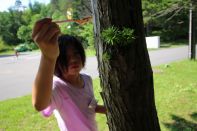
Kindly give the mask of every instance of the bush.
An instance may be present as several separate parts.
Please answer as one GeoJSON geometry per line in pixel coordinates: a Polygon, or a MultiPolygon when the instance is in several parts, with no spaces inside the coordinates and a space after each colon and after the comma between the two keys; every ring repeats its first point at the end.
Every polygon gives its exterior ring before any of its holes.
{"type": "Polygon", "coordinates": [[[32,50],[29,46],[28,44],[20,44],[14,48],[17,52],[23,52],[28,51],[32,51],[32,50]]]}
{"type": "Polygon", "coordinates": [[[12,48],[7,45],[5,43],[0,36],[0,52],[4,52],[8,50],[12,50],[10,49],[12,48]]]}
{"type": "Polygon", "coordinates": [[[90,21],[89,23],[87,23],[84,25],[83,26],[79,34],[77,34],[81,37],[82,37],[83,44],[84,48],[94,48],[94,36],[93,29],[93,25],[90,21]]]}
{"type": "Polygon", "coordinates": [[[28,44],[29,49],[34,50],[38,49],[38,47],[35,43],[31,42],[32,43],[28,44]]]}
{"type": "Polygon", "coordinates": [[[4,50],[5,46],[4,41],[3,43],[2,39],[0,39],[0,50],[4,50]]]}

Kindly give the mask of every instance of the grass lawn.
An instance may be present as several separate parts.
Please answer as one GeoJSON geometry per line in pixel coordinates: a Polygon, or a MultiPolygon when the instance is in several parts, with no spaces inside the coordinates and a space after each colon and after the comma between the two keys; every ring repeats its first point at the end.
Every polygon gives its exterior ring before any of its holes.
{"type": "Polygon", "coordinates": [[[188,40],[178,40],[170,42],[165,42],[161,41],[160,44],[160,48],[173,48],[183,46],[188,45],[189,41],[188,43],[188,40]]]}
{"type": "MultiPolygon", "coordinates": [[[[154,75],[155,91],[155,96],[158,113],[161,129],[163,131],[197,131],[197,61],[183,61],[179,62],[173,63],[168,66],[163,65],[152,68],[155,71],[154,75]]],[[[56,121],[54,117],[44,118],[32,108],[31,103],[31,95],[22,97],[8,100],[0,102],[0,131],[22,131],[38,131],[42,130],[47,131],[54,131],[58,130],[56,121]]],[[[106,119],[105,115],[97,115],[97,120],[99,128],[99,131],[108,131],[106,123],[106,119]]],[[[99,93],[101,90],[99,84],[99,78],[95,79],[94,80],[95,95],[99,102],[102,105],[102,100],[99,93]]]]}
{"type": "Polygon", "coordinates": [[[160,124],[162,131],[196,131],[197,129],[197,61],[181,61],[183,62],[178,62],[170,64],[167,68],[167,66],[161,66],[153,68],[153,70],[158,70],[156,71],[159,72],[154,74],[155,96],[158,114],[160,120],[160,124]]]}
{"type": "Polygon", "coordinates": [[[147,50],[158,50],[171,48],[175,48],[179,47],[186,46],[188,45],[188,41],[186,40],[176,40],[178,41],[166,42],[161,41],[160,44],[160,48],[150,48],[147,50]]]}
{"type": "Polygon", "coordinates": [[[0,55],[14,55],[15,53],[13,47],[8,47],[5,49],[1,49],[0,47],[0,55]]]}

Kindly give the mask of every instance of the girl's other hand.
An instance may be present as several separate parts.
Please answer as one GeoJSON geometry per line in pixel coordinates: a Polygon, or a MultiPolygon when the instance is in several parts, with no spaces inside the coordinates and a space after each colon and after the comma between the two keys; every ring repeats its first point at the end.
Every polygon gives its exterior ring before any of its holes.
{"type": "Polygon", "coordinates": [[[45,18],[36,22],[33,28],[32,34],[32,38],[36,43],[40,49],[42,53],[42,55],[46,58],[50,60],[56,60],[59,55],[58,37],[60,34],[60,29],[58,25],[56,23],[52,22],[52,19],[50,18],[45,18]]]}

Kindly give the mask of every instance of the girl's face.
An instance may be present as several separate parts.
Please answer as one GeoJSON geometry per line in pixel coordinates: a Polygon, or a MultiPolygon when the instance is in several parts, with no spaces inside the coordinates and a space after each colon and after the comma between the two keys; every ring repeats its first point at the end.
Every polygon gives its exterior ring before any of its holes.
{"type": "Polygon", "coordinates": [[[69,46],[66,53],[67,53],[66,57],[67,56],[68,63],[68,67],[66,71],[64,72],[68,75],[78,75],[83,66],[82,63],[81,57],[79,53],[73,46],[69,46]]]}

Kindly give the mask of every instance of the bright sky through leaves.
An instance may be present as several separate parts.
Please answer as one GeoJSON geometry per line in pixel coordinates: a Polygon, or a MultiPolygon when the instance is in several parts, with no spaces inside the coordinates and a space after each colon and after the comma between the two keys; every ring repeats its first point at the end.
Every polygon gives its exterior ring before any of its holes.
{"type": "MultiPolygon", "coordinates": [[[[15,1],[17,0],[0,0],[0,4],[1,2],[0,7],[0,11],[7,11],[9,7],[10,7],[15,5],[15,1]]],[[[27,6],[28,6],[29,2],[31,1],[32,5],[35,1],[39,1],[38,2],[47,4],[51,1],[50,0],[21,0],[22,4],[22,5],[27,6]]]]}

